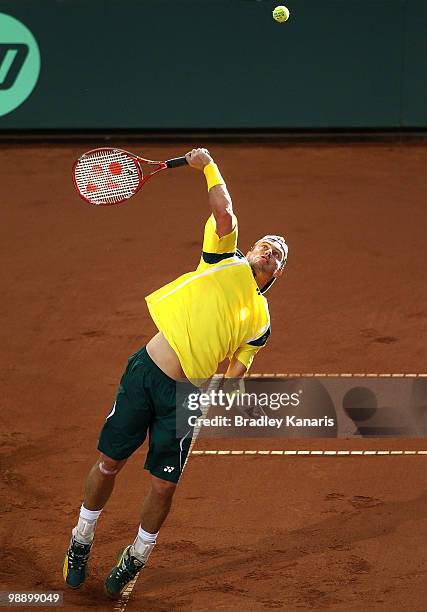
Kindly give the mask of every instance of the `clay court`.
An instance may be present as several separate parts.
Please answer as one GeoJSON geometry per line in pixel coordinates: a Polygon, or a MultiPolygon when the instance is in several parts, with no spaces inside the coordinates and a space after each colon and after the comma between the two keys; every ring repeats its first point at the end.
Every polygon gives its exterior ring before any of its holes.
{"type": "MultiPolygon", "coordinates": [[[[154,177],[135,198],[118,207],[97,208],[83,203],[73,191],[70,168],[76,157],[99,142],[64,145],[2,145],[0,151],[3,201],[0,245],[2,262],[1,397],[1,590],[63,590],[65,611],[172,611],[241,610],[425,611],[427,598],[427,454],[427,439],[337,440],[202,440],[196,443],[175,496],[174,509],[160,535],[158,547],[128,597],[115,605],[104,597],[102,583],[119,549],[133,539],[138,523],[139,504],[149,484],[143,468],[145,446],[128,463],[98,526],[87,582],[79,592],[64,589],[62,564],[71,529],[77,519],[85,475],[97,456],[97,435],[111,406],[126,359],[156,333],[143,297],[173,278],[197,266],[208,205],[203,177],[188,167],[154,177]],[[357,450],[412,451],[416,454],[334,455],[271,454],[283,450],[357,450]],[[202,450],[270,451],[264,454],[205,454],[202,450]]],[[[427,149],[421,145],[395,143],[361,145],[205,144],[215,157],[229,186],[239,221],[239,247],[246,251],[257,237],[273,232],[286,235],[290,251],[285,277],[268,294],[273,329],[268,346],[259,354],[252,369],[259,373],[348,372],[422,374],[427,371],[426,200],[427,149]]],[[[191,143],[113,143],[156,160],[183,154],[195,145],[191,143]]]]}

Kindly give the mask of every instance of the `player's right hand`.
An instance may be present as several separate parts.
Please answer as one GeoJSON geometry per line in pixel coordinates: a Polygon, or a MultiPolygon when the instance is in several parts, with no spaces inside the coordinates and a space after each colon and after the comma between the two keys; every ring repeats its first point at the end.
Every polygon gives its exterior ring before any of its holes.
{"type": "Polygon", "coordinates": [[[186,154],[185,156],[189,165],[194,168],[203,171],[204,167],[210,163],[213,159],[210,154],[208,150],[204,148],[196,148],[186,154]]]}

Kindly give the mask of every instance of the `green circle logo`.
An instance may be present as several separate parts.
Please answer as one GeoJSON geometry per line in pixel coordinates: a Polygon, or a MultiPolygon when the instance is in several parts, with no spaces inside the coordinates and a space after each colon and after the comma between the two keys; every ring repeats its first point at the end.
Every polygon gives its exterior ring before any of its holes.
{"type": "Polygon", "coordinates": [[[0,116],[10,113],[23,103],[31,94],[37,82],[40,71],[40,53],[36,40],[28,28],[18,20],[4,13],[0,13],[0,116]]]}

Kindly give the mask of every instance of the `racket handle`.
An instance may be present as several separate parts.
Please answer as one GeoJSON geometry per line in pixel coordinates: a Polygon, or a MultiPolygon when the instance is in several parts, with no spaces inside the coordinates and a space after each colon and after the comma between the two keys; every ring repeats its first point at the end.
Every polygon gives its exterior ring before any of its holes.
{"type": "Polygon", "coordinates": [[[168,168],[173,168],[187,165],[188,163],[185,156],[181,156],[183,157],[179,157],[168,160],[165,162],[168,168]]]}

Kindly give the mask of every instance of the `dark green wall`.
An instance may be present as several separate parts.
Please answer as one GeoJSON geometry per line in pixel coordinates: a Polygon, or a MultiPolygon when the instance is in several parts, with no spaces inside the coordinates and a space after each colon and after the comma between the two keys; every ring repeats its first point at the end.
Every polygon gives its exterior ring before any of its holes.
{"type": "Polygon", "coordinates": [[[38,39],[42,60],[40,78],[32,94],[19,108],[0,118],[0,129],[39,129],[185,128],[394,128],[427,126],[427,0],[287,0],[283,2],[232,0],[0,0],[0,11],[22,20],[38,39]],[[283,3],[289,7],[292,17],[285,25],[274,22],[270,14],[275,5],[283,3]]]}

